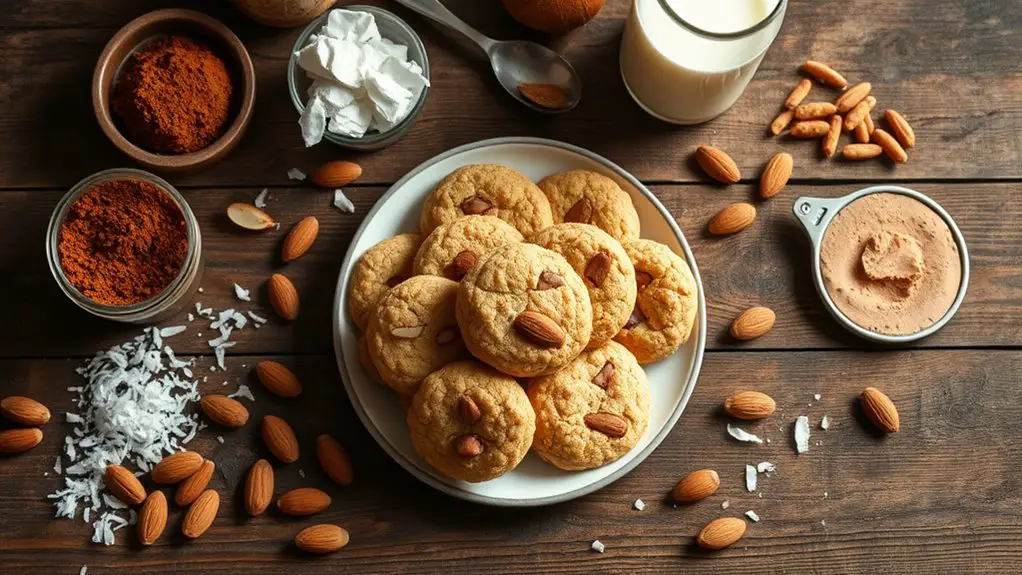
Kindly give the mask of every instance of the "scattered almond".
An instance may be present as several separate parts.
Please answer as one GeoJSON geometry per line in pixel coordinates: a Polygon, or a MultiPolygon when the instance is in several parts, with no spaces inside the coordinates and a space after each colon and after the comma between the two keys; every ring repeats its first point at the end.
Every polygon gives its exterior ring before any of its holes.
{"type": "Polygon", "coordinates": [[[760,178],[760,196],[765,199],[771,198],[777,195],[784,187],[792,175],[793,167],[793,158],[790,153],[780,152],[773,156],[768,162],[760,178]]]}
{"type": "Polygon", "coordinates": [[[280,318],[291,321],[298,317],[300,309],[300,305],[297,292],[291,281],[285,276],[276,272],[270,278],[268,284],[268,292],[271,305],[280,318]]]}
{"type": "Polygon", "coordinates": [[[543,108],[554,110],[566,108],[568,104],[568,93],[564,88],[555,84],[543,83],[522,83],[517,86],[519,93],[531,102],[543,108]]]}
{"type": "Polygon", "coordinates": [[[362,174],[362,169],[359,165],[352,162],[340,160],[324,163],[311,174],[310,180],[315,184],[321,187],[328,188],[338,188],[349,184],[359,178],[362,174]]]}
{"type": "Polygon", "coordinates": [[[871,90],[871,84],[868,82],[862,82],[846,90],[835,102],[837,112],[843,114],[848,112],[869,95],[871,90]]]}
{"type": "Polygon", "coordinates": [[[304,552],[316,554],[325,554],[335,552],[347,545],[349,541],[349,533],[344,529],[338,526],[330,524],[321,524],[308,527],[299,532],[294,539],[295,546],[304,552]]]}
{"type": "Polygon", "coordinates": [[[628,426],[628,421],[619,415],[605,412],[595,412],[587,414],[584,418],[584,422],[586,426],[593,430],[604,434],[612,438],[620,438],[627,434],[628,426]]]}
{"type": "Polygon", "coordinates": [[[328,434],[322,434],[316,440],[316,452],[319,463],[323,470],[332,480],[341,485],[348,486],[353,483],[353,473],[350,459],[342,444],[328,434]]]}
{"type": "Polygon", "coordinates": [[[834,104],[827,102],[814,102],[812,103],[802,104],[794,109],[794,118],[797,120],[811,120],[815,119],[826,118],[833,115],[838,111],[834,104]]]}
{"type": "Polygon", "coordinates": [[[151,476],[154,482],[160,484],[175,484],[187,478],[196,472],[203,464],[204,460],[201,455],[193,451],[186,450],[165,457],[152,469],[151,476]]]}
{"type": "Polygon", "coordinates": [[[848,160],[861,160],[874,158],[883,153],[883,149],[879,145],[870,143],[864,144],[852,144],[845,146],[842,150],[843,157],[848,160]]]}
{"type": "Polygon", "coordinates": [[[290,398],[297,397],[302,391],[302,387],[298,379],[290,369],[275,361],[265,360],[259,362],[256,366],[256,373],[259,380],[266,389],[275,395],[286,398],[290,398]]]}
{"type": "Polygon", "coordinates": [[[770,133],[776,136],[780,134],[791,122],[793,120],[794,114],[793,110],[789,109],[781,112],[773,121],[770,126],[770,133]]]}
{"type": "Polygon", "coordinates": [[[746,309],[739,317],[735,319],[730,328],[730,335],[736,339],[743,340],[751,340],[760,337],[769,331],[772,327],[776,318],[775,314],[770,308],[759,306],[746,309]]]}
{"type": "Polygon", "coordinates": [[[756,209],[752,204],[746,203],[735,203],[726,207],[716,214],[710,221],[708,225],[708,230],[711,234],[718,235],[728,235],[736,233],[744,229],[753,223],[756,217],[756,209]]]}
{"type": "Polygon", "coordinates": [[[788,109],[793,109],[799,105],[808,95],[812,87],[812,82],[808,79],[802,79],[791,92],[784,103],[784,107],[788,109]]]}
{"type": "Polygon", "coordinates": [[[243,404],[236,400],[220,394],[212,394],[201,397],[200,407],[208,419],[219,425],[232,428],[241,428],[246,424],[249,418],[249,411],[243,404]]]}
{"type": "Polygon", "coordinates": [[[182,534],[191,539],[197,538],[205,533],[215,520],[220,504],[219,494],[213,489],[206,489],[187,510],[182,523],[182,534]]]}
{"type": "Polygon", "coordinates": [[[788,134],[795,138],[808,139],[819,138],[825,136],[830,131],[830,122],[819,120],[811,120],[809,121],[801,121],[794,124],[788,134]]]}
{"type": "Polygon", "coordinates": [[[770,396],[760,392],[752,391],[741,391],[733,394],[725,400],[723,407],[726,413],[733,417],[744,420],[757,420],[765,418],[774,413],[776,407],[776,403],[770,396]]]}
{"type": "Polygon", "coordinates": [[[276,221],[264,211],[252,205],[243,203],[235,203],[228,206],[227,211],[228,218],[238,226],[251,231],[260,231],[269,229],[276,226],[276,221]]]}
{"type": "Polygon", "coordinates": [[[18,425],[31,427],[44,425],[50,420],[51,416],[49,409],[41,403],[33,399],[22,396],[9,396],[0,401],[0,414],[13,423],[18,425]]]}
{"type": "Polygon", "coordinates": [[[530,310],[526,310],[519,314],[513,322],[514,329],[523,338],[543,348],[561,348],[566,342],[567,336],[562,328],[553,320],[542,313],[530,310]]]}
{"type": "Polygon", "coordinates": [[[313,244],[318,236],[319,226],[318,219],[314,216],[307,216],[298,222],[290,231],[283,242],[281,255],[284,262],[290,262],[295,260],[302,256],[313,244]]]}
{"type": "Polygon", "coordinates": [[[802,71],[811,76],[822,83],[838,89],[843,89],[849,84],[843,76],[827,65],[817,61],[808,60],[801,67],[802,71]]]}
{"type": "Polygon", "coordinates": [[[109,491],[118,499],[124,503],[130,505],[137,505],[142,503],[146,498],[146,492],[143,486],[136,476],[128,469],[120,465],[110,465],[105,469],[104,481],[109,491]]]}
{"type": "Polygon", "coordinates": [[[329,507],[332,501],[331,497],[325,492],[319,489],[310,487],[303,487],[289,491],[278,498],[277,506],[280,511],[288,515],[297,516],[306,516],[321,512],[329,507]]]}
{"type": "Polygon", "coordinates": [[[672,491],[671,496],[673,500],[679,503],[690,503],[700,501],[712,495],[718,490],[720,483],[718,474],[713,469],[703,469],[691,472],[683,477],[678,483],[672,491]]]}
{"type": "Polygon", "coordinates": [[[43,432],[37,428],[22,428],[20,429],[11,429],[0,431],[0,453],[20,453],[36,447],[43,440],[43,432]]]}
{"type": "Polygon", "coordinates": [[[597,374],[593,378],[590,382],[599,387],[605,389],[613,382],[616,371],[616,369],[613,363],[609,361],[607,361],[597,374]]]}
{"type": "Polygon", "coordinates": [[[266,415],[263,419],[261,432],[262,438],[268,449],[277,459],[286,464],[292,463],[298,460],[300,453],[299,445],[293,429],[285,420],[273,415],[266,415]]]}
{"type": "Polygon", "coordinates": [[[836,153],[837,147],[842,131],[842,119],[840,115],[834,115],[830,121],[830,129],[828,133],[822,140],[822,147],[823,153],[826,158],[830,158],[836,153]]]}
{"type": "Polygon", "coordinates": [[[457,453],[460,457],[467,458],[472,458],[481,454],[484,450],[484,446],[479,436],[472,434],[463,434],[455,439],[454,446],[457,453]]]}
{"type": "Polygon", "coordinates": [[[588,224],[591,220],[593,209],[592,201],[587,197],[583,197],[576,202],[564,215],[564,222],[569,223],[583,223],[588,224]]]}
{"type": "Polygon", "coordinates": [[[462,201],[460,208],[465,215],[484,215],[492,209],[492,203],[478,196],[471,196],[462,201]]]}
{"type": "Polygon", "coordinates": [[[896,139],[883,129],[876,128],[871,137],[872,142],[880,146],[891,161],[897,164],[905,163],[908,159],[908,155],[896,139]]]}
{"type": "Polygon", "coordinates": [[[480,419],[482,415],[481,410],[476,402],[470,397],[466,395],[461,395],[457,401],[457,407],[460,419],[469,425],[474,424],[480,419]]]}
{"type": "Polygon", "coordinates": [[[600,287],[610,271],[613,262],[609,254],[603,251],[599,251],[588,262],[584,271],[584,276],[596,287],[600,287]]]}
{"type": "Polygon", "coordinates": [[[891,129],[891,131],[903,148],[913,148],[915,143],[915,136],[913,130],[905,118],[899,113],[892,109],[885,110],[885,118],[891,129]]]}
{"type": "Polygon", "coordinates": [[[891,433],[899,431],[900,427],[900,419],[899,414],[894,404],[889,397],[876,388],[872,387],[868,387],[861,393],[861,403],[865,414],[873,424],[886,433],[891,433]]]}
{"type": "Polygon", "coordinates": [[[260,459],[250,469],[246,478],[244,495],[246,511],[251,516],[257,516],[265,512],[272,500],[274,488],[274,472],[272,467],[266,459],[260,459]]]}
{"type": "Polygon", "coordinates": [[[703,528],[699,533],[697,537],[697,542],[700,547],[710,550],[721,550],[737,542],[744,535],[747,526],[745,521],[741,518],[727,517],[723,517],[712,521],[703,528]]]}
{"type": "Polygon", "coordinates": [[[549,289],[554,289],[560,287],[564,284],[564,280],[560,275],[550,271],[544,271],[539,275],[536,290],[541,291],[549,289]]]}
{"type": "Polygon", "coordinates": [[[198,470],[179,485],[175,494],[175,503],[179,506],[187,506],[193,503],[201,494],[206,489],[214,471],[215,465],[212,461],[206,460],[198,470]]]}
{"type": "Polygon", "coordinates": [[[475,253],[469,250],[465,250],[458,253],[445,268],[445,274],[450,280],[459,281],[476,265],[478,259],[475,253]]]}
{"type": "Polygon", "coordinates": [[[869,104],[867,100],[862,100],[853,108],[847,114],[844,119],[844,131],[851,131],[859,125],[870,112],[869,104]]]}
{"type": "Polygon", "coordinates": [[[139,512],[137,520],[137,532],[140,542],[146,546],[151,545],[157,541],[164,531],[168,518],[168,504],[165,496],[161,491],[155,490],[145,500],[139,512]]]}
{"type": "Polygon", "coordinates": [[[695,152],[696,160],[698,164],[708,176],[719,182],[726,184],[732,184],[736,183],[740,180],[741,175],[736,163],[727,153],[720,149],[712,146],[700,145],[695,152]]]}

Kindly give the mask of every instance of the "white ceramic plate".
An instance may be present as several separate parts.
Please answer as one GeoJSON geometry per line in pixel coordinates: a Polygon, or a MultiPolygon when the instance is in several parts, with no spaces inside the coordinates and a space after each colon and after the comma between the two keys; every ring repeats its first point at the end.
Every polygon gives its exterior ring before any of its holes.
{"type": "Polygon", "coordinates": [[[638,180],[605,158],[566,143],[534,138],[500,138],[464,145],[427,161],[402,178],[384,194],[368,214],[356,234],[342,264],[334,306],[334,343],[338,365],[351,402],[366,428],[393,459],[423,482],[456,497],[480,503],[504,506],[537,506],[565,501],[600,489],[632,470],[654,450],[674,426],[694,389],[702,358],[706,334],[705,298],[696,263],[679,227],[660,202],[638,180]],[[575,169],[598,171],[614,179],[631,197],[640,217],[642,237],[664,243],[688,261],[698,286],[698,314],[691,339],[675,355],[656,364],[646,366],[652,396],[649,426],[636,448],[621,458],[600,468],[578,472],[561,471],[530,453],[516,469],[492,481],[471,484],[442,476],[416,454],[409,439],[404,410],[394,392],[374,382],[362,369],[358,357],[358,330],[348,316],[346,302],[351,268],[368,248],[399,233],[418,232],[420,205],[441,179],[462,165],[496,162],[514,168],[535,181],[554,173],[575,169]]]}

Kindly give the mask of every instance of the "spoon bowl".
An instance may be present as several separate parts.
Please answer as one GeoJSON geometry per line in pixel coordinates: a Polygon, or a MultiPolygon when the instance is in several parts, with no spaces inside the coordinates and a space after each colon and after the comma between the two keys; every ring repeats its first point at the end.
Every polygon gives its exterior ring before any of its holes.
{"type": "Polygon", "coordinates": [[[571,64],[557,53],[538,43],[526,41],[495,41],[487,52],[495,74],[502,87],[513,97],[534,110],[546,113],[562,113],[573,109],[581,99],[581,81],[571,64]],[[519,86],[528,83],[553,84],[565,90],[566,100],[564,107],[553,109],[537,105],[522,95],[519,86]]]}

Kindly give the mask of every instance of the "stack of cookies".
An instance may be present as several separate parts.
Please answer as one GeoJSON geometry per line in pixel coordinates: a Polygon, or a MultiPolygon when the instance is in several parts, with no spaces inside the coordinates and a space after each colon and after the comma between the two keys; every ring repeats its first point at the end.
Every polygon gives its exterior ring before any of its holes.
{"type": "Polygon", "coordinates": [[[643,365],[671,356],[690,336],[697,312],[697,288],[687,263],[666,246],[640,238],[640,220],[630,198],[613,180],[597,173],[578,170],[551,175],[536,184],[517,171],[501,165],[467,165],[448,175],[425,200],[420,218],[421,234],[402,234],[369,248],[354,268],[348,304],[352,320],[361,329],[360,352],[363,367],[403,398],[413,446],[428,463],[450,478],[472,482],[489,481],[515,468],[532,448],[544,460],[566,471],[590,469],[616,460],[638,444],[648,425],[650,393],[643,365]]]}

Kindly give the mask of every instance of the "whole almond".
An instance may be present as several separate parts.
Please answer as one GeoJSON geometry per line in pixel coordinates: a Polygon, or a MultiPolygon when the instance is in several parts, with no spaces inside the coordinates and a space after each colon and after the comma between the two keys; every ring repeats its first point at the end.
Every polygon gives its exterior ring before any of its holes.
{"type": "Polygon", "coordinates": [[[616,372],[616,368],[612,362],[607,361],[600,370],[593,378],[590,382],[599,387],[605,389],[614,381],[614,377],[616,372]]]}
{"type": "Polygon", "coordinates": [[[848,84],[846,79],[832,68],[820,62],[810,60],[805,62],[801,68],[803,72],[811,76],[823,84],[840,89],[844,89],[848,84]]]}
{"type": "Polygon", "coordinates": [[[812,87],[812,82],[808,79],[802,79],[793,89],[784,102],[784,107],[788,109],[792,109],[798,106],[808,95],[812,87]]]}
{"type": "Polygon", "coordinates": [[[297,516],[306,516],[321,512],[329,507],[332,501],[331,497],[325,492],[319,489],[310,487],[303,487],[289,491],[278,498],[277,506],[280,511],[288,515],[297,516]]]}
{"type": "Polygon", "coordinates": [[[700,501],[712,495],[718,490],[720,483],[718,474],[713,469],[703,469],[691,472],[683,477],[681,479],[672,491],[671,496],[673,500],[679,503],[690,503],[700,501]]]}
{"type": "Polygon", "coordinates": [[[857,143],[869,143],[871,135],[868,124],[871,122],[869,114],[853,131],[854,137],[857,143]]]}
{"type": "Polygon", "coordinates": [[[724,401],[724,411],[733,417],[744,420],[757,420],[765,418],[774,413],[776,406],[775,401],[769,396],[763,393],[754,391],[744,391],[733,394],[724,401]]]}
{"type": "Polygon", "coordinates": [[[697,537],[697,542],[700,547],[710,550],[721,550],[737,542],[744,535],[747,526],[745,521],[741,518],[729,517],[723,517],[712,521],[703,528],[699,533],[697,537]]]}
{"type": "Polygon", "coordinates": [[[591,220],[593,209],[591,200],[587,197],[583,197],[576,202],[564,215],[564,221],[568,223],[583,223],[588,224],[591,220]]]}
{"type": "Polygon", "coordinates": [[[274,472],[272,467],[266,459],[259,459],[252,467],[247,474],[244,495],[246,511],[251,516],[257,516],[263,513],[271,503],[274,489],[274,472]]]}
{"type": "Polygon", "coordinates": [[[604,434],[612,438],[620,438],[627,434],[628,427],[628,423],[624,418],[619,415],[605,412],[596,412],[587,414],[584,418],[584,422],[586,426],[593,430],[604,434]]]}
{"type": "Polygon", "coordinates": [[[445,274],[450,280],[459,281],[476,265],[478,259],[475,253],[469,250],[465,250],[458,253],[445,268],[445,274]]]}
{"type": "Polygon", "coordinates": [[[353,481],[353,473],[350,459],[343,445],[328,434],[322,434],[316,439],[316,453],[320,466],[329,477],[338,484],[345,486],[351,485],[353,481]]]}
{"type": "Polygon", "coordinates": [[[351,162],[340,160],[336,160],[324,164],[315,170],[310,177],[311,181],[320,187],[329,188],[338,188],[349,184],[354,181],[362,175],[362,169],[359,165],[351,162]]]}
{"type": "Polygon", "coordinates": [[[793,158],[790,153],[780,152],[773,156],[766,165],[760,179],[760,196],[765,199],[771,198],[777,195],[784,187],[792,175],[793,167],[793,158]]]}
{"type": "Polygon", "coordinates": [[[876,388],[872,387],[868,387],[861,393],[861,401],[864,412],[873,424],[886,433],[891,433],[899,431],[900,427],[900,419],[899,414],[894,404],[889,397],[876,388]]]}
{"type": "Polygon", "coordinates": [[[567,338],[565,332],[556,322],[542,313],[530,310],[526,310],[519,314],[513,322],[514,329],[520,336],[542,348],[560,348],[565,344],[567,338]]]}
{"type": "Polygon", "coordinates": [[[145,500],[139,512],[137,520],[137,534],[142,545],[148,546],[156,542],[165,529],[168,518],[168,502],[162,491],[155,490],[145,500]]]}
{"type": "Polygon", "coordinates": [[[612,263],[610,255],[603,251],[599,251],[588,262],[584,271],[584,276],[596,287],[600,287],[609,273],[612,263]]]}
{"type": "Polygon", "coordinates": [[[470,397],[466,395],[461,395],[457,401],[457,407],[460,419],[469,425],[474,424],[480,419],[482,415],[481,410],[476,402],[470,397]]]}
{"type": "Polygon", "coordinates": [[[460,330],[456,327],[447,327],[438,331],[435,340],[438,345],[447,345],[457,340],[460,336],[460,330]]]}
{"type": "Polygon", "coordinates": [[[909,157],[898,141],[891,135],[882,129],[876,128],[871,137],[872,142],[880,146],[889,159],[896,164],[906,163],[909,157]]]}
{"type": "Polygon", "coordinates": [[[196,472],[182,482],[178,487],[175,494],[175,503],[179,506],[187,506],[193,503],[207,487],[214,471],[215,465],[212,461],[206,460],[196,472]]]}
{"type": "Polygon", "coordinates": [[[193,451],[186,450],[165,457],[152,469],[151,476],[153,481],[159,484],[175,484],[191,476],[203,465],[204,460],[201,455],[193,451]]]}
{"type": "Polygon", "coordinates": [[[915,144],[915,135],[913,130],[905,118],[895,110],[887,109],[885,112],[885,118],[893,134],[904,148],[913,148],[915,144]]]}
{"type": "Polygon", "coordinates": [[[128,505],[137,505],[143,502],[146,498],[146,492],[143,486],[136,476],[128,469],[120,465],[110,465],[105,469],[104,481],[109,491],[118,499],[128,505]]]}
{"type": "Polygon", "coordinates": [[[188,509],[182,522],[182,534],[191,539],[195,539],[205,533],[215,520],[220,504],[219,494],[214,489],[208,489],[201,493],[188,509]]]}
{"type": "Polygon", "coordinates": [[[300,448],[294,432],[290,425],[278,416],[266,415],[263,419],[261,433],[263,441],[271,453],[280,461],[287,464],[297,461],[300,455],[300,448]]]}
{"type": "Polygon", "coordinates": [[[835,102],[837,112],[843,114],[848,112],[869,95],[871,90],[871,84],[868,82],[862,82],[846,90],[835,102]]]}
{"type": "Polygon", "coordinates": [[[284,262],[290,262],[295,260],[302,256],[313,244],[318,236],[319,228],[319,224],[318,219],[314,216],[307,216],[298,222],[290,231],[283,242],[281,255],[284,262]]]}
{"type": "Polygon", "coordinates": [[[753,223],[756,217],[756,209],[752,204],[746,203],[735,203],[726,207],[716,214],[710,221],[708,225],[708,230],[711,234],[718,235],[727,235],[736,233],[744,229],[753,223]]]}
{"type": "Polygon", "coordinates": [[[865,117],[869,115],[870,109],[868,101],[864,99],[847,113],[844,119],[844,131],[851,131],[857,127],[860,123],[864,121],[865,117]]]}
{"type": "Polygon", "coordinates": [[[869,143],[861,144],[852,144],[845,146],[842,150],[842,156],[848,160],[861,160],[875,158],[883,153],[883,148],[876,144],[869,143]]]}
{"type": "Polygon", "coordinates": [[[472,458],[481,454],[484,450],[484,446],[479,436],[472,434],[463,434],[455,439],[454,446],[457,453],[460,457],[467,458],[472,458]]]}
{"type": "Polygon", "coordinates": [[[730,333],[733,338],[740,340],[751,340],[760,337],[768,332],[772,327],[776,318],[775,313],[769,308],[760,306],[756,306],[746,310],[735,319],[730,328],[730,333]]]}
{"type": "Polygon", "coordinates": [[[789,131],[790,136],[794,138],[807,139],[819,138],[825,136],[830,131],[830,123],[822,120],[811,120],[807,121],[801,121],[794,124],[789,131]]]}
{"type": "Polygon", "coordinates": [[[212,394],[201,397],[200,407],[208,419],[219,425],[232,428],[239,428],[244,426],[249,418],[249,411],[243,404],[232,398],[218,394],[212,394]]]}
{"type": "Polygon", "coordinates": [[[40,426],[45,424],[50,420],[51,416],[49,409],[41,403],[33,399],[22,396],[9,396],[0,401],[0,414],[13,423],[23,426],[40,426]]]}
{"type": "Polygon", "coordinates": [[[289,398],[297,397],[302,391],[302,387],[298,379],[291,370],[276,361],[264,360],[256,364],[256,371],[257,377],[264,387],[272,393],[280,397],[289,398]]]}
{"type": "Polygon", "coordinates": [[[268,294],[271,305],[276,313],[282,318],[286,320],[291,321],[298,317],[300,309],[300,304],[297,292],[291,281],[285,276],[276,272],[270,278],[268,282],[268,294]]]}
{"type": "Polygon", "coordinates": [[[324,554],[335,552],[347,545],[349,541],[349,533],[344,529],[338,526],[330,524],[319,524],[305,528],[295,536],[294,541],[297,548],[307,553],[324,554]]]}
{"type": "Polygon", "coordinates": [[[560,287],[564,284],[564,280],[560,275],[550,271],[544,271],[539,275],[536,290],[541,291],[549,289],[554,289],[560,287]]]}
{"type": "Polygon", "coordinates": [[[0,431],[0,453],[20,453],[36,447],[43,440],[43,432],[37,428],[19,428],[0,431]]]}
{"type": "Polygon", "coordinates": [[[769,129],[772,135],[779,135],[791,122],[793,120],[794,114],[793,110],[789,109],[781,112],[772,122],[769,129]]]}
{"type": "Polygon", "coordinates": [[[834,115],[830,121],[830,129],[828,133],[822,140],[822,150],[825,158],[833,157],[836,152],[838,144],[842,131],[842,119],[840,115],[834,115]]]}
{"type": "Polygon", "coordinates": [[[467,215],[484,215],[492,209],[492,203],[478,196],[471,196],[462,201],[460,207],[463,213],[467,215]]]}
{"type": "Polygon", "coordinates": [[[697,148],[695,156],[698,164],[708,176],[719,182],[726,184],[732,184],[736,183],[740,180],[741,176],[739,169],[734,161],[727,153],[720,149],[712,146],[701,145],[697,148]]]}
{"type": "Polygon", "coordinates": [[[837,107],[833,104],[828,102],[814,102],[810,103],[802,104],[795,108],[793,117],[797,120],[810,120],[824,118],[834,115],[837,111],[837,107]]]}

